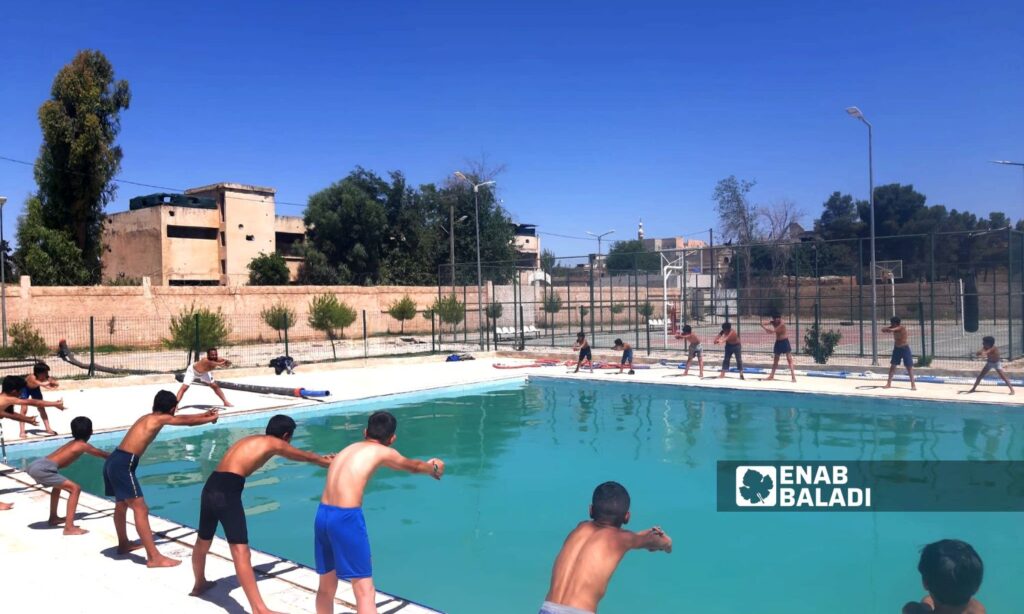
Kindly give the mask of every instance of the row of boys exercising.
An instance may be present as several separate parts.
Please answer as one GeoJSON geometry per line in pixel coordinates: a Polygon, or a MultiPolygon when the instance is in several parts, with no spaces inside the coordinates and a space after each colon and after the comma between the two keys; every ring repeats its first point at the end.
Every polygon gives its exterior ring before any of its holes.
{"type": "MultiPolygon", "coordinates": [[[[287,415],[274,415],[269,421],[263,435],[244,436],[229,448],[207,480],[201,492],[197,540],[192,555],[194,582],[190,595],[198,596],[217,584],[205,577],[205,564],[218,524],[224,529],[238,579],[254,614],[275,614],[262,599],[252,567],[242,493],[246,479],[275,456],[327,467],[327,479],[314,520],[314,555],[320,580],[315,602],[316,614],[333,613],[339,578],[351,582],[358,614],[377,613],[369,540],[362,508],[364,489],[380,467],[442,479],[446,463],[437,457],[423,461],[405,457],[395,449],[397,419],[387,411],[371,413],[361,440],[334,454],[322,455],[291,446],[297,423],[287,415]]],[[[136,472],[140,459],[164,426],[195,426],[217,422],[219,415],[215,408],[196,415],[177,415],[177,398],[171,391],[157,392],[151,413],[137,419],[112,454],[91,445],[92,424],[88,417],[76,417],[71,423],[73,439],[49,455],[32,462],[26,471],[38,484],[52,489],[48,523],[57,526],[63,521],[66,536],[87,533],[74,522],[81,487],[59,472],[87,453],[104,459],[103,474],[106,495],[115,498],[114,522],[120,555],[144,547],[149,567],[176,567],[181,561],[159,553],[149,524],[148,509],[136,472]],[[129,540],[126,521],[131,509],[140,541],[129,540]],[[65,519],[57,515],[62,490],[69,493],[65,519]]],[[[624,487],[615,482],[604,482],[593,491],[588,520],[580,522],[567,536],[553,564],[550,587],[538,614],[593,614],[596,610],[620,561],[629,550],[672,551],[672,540],[659,526],[635,533],[622,528],[630,519],[630,496],[624,487]]],[[[980,557],[969,544],[955,540],[942,540],[924,547],[918,567],[927,594],[922,601],[908,603],[902,611],[907,614],[944,611],[966,614],[984,614],[985,608],[973,597],[981,585],[983,569],[980,557]]]]}
{"type": "MultiPolygon", "coordinates": [[[[901,318],[893,316],[890,321],[890,326],[880,329],[885,333],[892,334],[894,342],[887,382],[884,388],[891,388],[896,369],[902,364],[906,369],[912,390],[917,390],[913,369],[913,355],[909,343],[909,330],[901,322],[901,318]]],[[[797,381],[788,330],[780,315],[775,314],[769,320],[761,322],[761,328],[775,336],[772,367],[766,381],[774,380],[782,355],[786,357],[792,383],[797,381]]],[[[1012,383],[1003,369],[1000,352],[993,336],[984,336],[982,342],[982,348],[975,353],[977,357],[984,358],[985,362],[971,389],[961,393],[974,393],[986,375],[993,370],[1007,386],[1010,395],[1015,394],[1012,383]]],[[[729,370],[734,356],[740,379],[745,379],[742,357],[742,345],[738,331],[734,330],[731,323],[725,321],[714,341],[715,345],[724,344],[723,362],[718,377],[723,379],[729,370]]],[[[700,338],[690,325],[684,325],[677,338],[687,343],[687,358],[682,376],[687,376],[692,362],[697,359],[700,379],[704,377],[703,347],[700,338]]],[[[593,360],[592,351],[584,332],[579,332],[573,350],[579,352],[574,374],[585,364],[593,371],[593,360]]],[[[628,368],[629,374],[633,374],[633,347],[616,338],[612,350],[623,351],[619,366],[619,373],[628,368]]]]}

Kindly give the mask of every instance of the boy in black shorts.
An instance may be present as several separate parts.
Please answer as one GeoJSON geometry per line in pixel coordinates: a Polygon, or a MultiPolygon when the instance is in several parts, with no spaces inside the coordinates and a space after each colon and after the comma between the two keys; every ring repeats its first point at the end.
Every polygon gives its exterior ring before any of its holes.
{"type": "MultiPolygon", "coordinates": [[[[33,373],[25,378],[26,384],[20,394],[20,398],[24,400],[33,399],[39,401],[43,400],[42,388],[55,389],[59,386],[56,379],[49,376],[50,367],[44,362],[37,362],[33,368],[33,373]]],[[[36,407],[46,432],[51,435],[57,435],[56,431],[51,428],[46,411],[43,407],[36,407]]],[[[21,404],[21,415],[27,416],[29,404],[21,404]]],[[[26,438],[25,422],[20,425],[20,438],[26,438]]]]}
{"type": "Polygon", "coordinates": [[[578,373],[581,366],[585,360],[590,368],[590,372],[593,373],[592,353],[589,344],[586,339],[585,333],[581,332],[577,335],[576,342],[572,349],[579,351],[578,361],[574,373],[578,373]]]}
{"type": "Polygon", "coordinates": [[[270,418],[264,435],[254,435],[243,438],[231,446],[207,481],[202,492],[198,536],[192,558],[195,583],[190,595],[197,596],[213,587],[215,583],[205,579],[205,563],[218,523],[222,526],[227,539],[239,582],[255,614],[271,614],[259,593],[251,563],[246,521],[241,496],[246,478],[263,466],[271,457],[280,456],[292,460],[313,463],[327,468],[334,455],[324,456],[294,448],[290,443],[296,427],[294,420],[284,414],[270,418]]]}

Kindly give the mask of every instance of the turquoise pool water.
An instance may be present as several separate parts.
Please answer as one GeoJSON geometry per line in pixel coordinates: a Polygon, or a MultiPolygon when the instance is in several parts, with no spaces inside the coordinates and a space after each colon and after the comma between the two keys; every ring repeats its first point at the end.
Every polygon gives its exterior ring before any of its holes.
{"type": "MultiPolygon", "coordinates": [[[[456,614],[535,612],[546,592],[551,563],[568,531],[586,516],[591,492],[598,483],[612,478],[625,484],[632,494],[634,530],[660,523],[676,542],[673,554],[634,552],[625,558],[602,603],[601,612],[838,613],[893,612],[922,593],[916,567],[919,547],[938,538],[956,537],[973,543],[985,561],[986,574],[980,597],[992,612],[1017,611],[1024,594],[1019,578],[1024,547],[1024,515],[1005,513],[719,513],[715,511],[715,460],[723,459],[848,460],[1024,460],[1024,413],[994,406],[897,401],[534,379],[527,383],[292,412],[299,422],[295,445],[327,453],[360,438],[368,412],[385,405],[399,417],[397,449],[413,457],[441,456],[449,463],[444,481],[382,471],[369,488],[365,503],[378,587],[456,614]]],[[[196,428],[167,428],[144,458],[139,473],[152,512],[195,527],[201,485],[232,441],[263,429],[267,416],[196,428]]],[[[312,565],[312,522],[326,471],[310,466],[275,459],[247,482],[245,498],[253,547],[312,565]]],[[[65,472],[91,492],[103,494],[99,460],[85,458],[65,472]]],[[[10,448],[12,463],[21,467],[49,450],[40,444],[10,448]]],[[[120,435],[95,436],[94,444],[109,448],[120,442],[120,435]]]]}

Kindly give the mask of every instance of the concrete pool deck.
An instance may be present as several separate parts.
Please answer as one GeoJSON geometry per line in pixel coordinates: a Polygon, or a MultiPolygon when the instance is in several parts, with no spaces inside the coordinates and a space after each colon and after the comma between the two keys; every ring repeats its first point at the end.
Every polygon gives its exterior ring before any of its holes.
{"type": "MultiPolygon", "coordinates": [[[[192,582],[189,554],[195,536],[192,528],[154,517],[152,521],[162,552],[184,560],[178,568],[148,570],[137,555],[119,556],[113,553],[114,538],[110,501],[82,493],[79,525],[91,531],[85,536],[63,537],[60,530],[45,527],[49,492],[36,487],[26,474],[6,470],[0,477],[0,501],[16,504],[13,510],[0,512],[0,555],[15,575],[0,588],[5,611],[26,611],[43,606],[46,610],[91,613],[137,604],[152,614],[166,612],[248,612],[248,604],[236,582],[226,543],[217,538],[208,565],[208,577],[221,583],[203,599],[188,597],[192,582]]],[[[530,365],[534,360],[480,354],[475,362],[443,363],[443,357],[384,359],[299,371],[293,376],[253,375],[230,371],[218,372],[220,378],[247,383],[330,390],[332,402],[538,376],[570,380],[652,383],[711,388],[774,391],[865,397],[987,403],[1010,407],[1019,405],[1020,396],[1009,396],[1005,388],[987,384],[976,395],[957,394],[970,386],[919,382],[917,392],[910,391],[908,382],[895,382],[893,389],[883,391],[884,380],[858,380],[799,376],[798,383],[790,383],[784,370],[779,381],[765,382],[761,373],[740,381],[735,373],[717,380],[717,371],[706,370],[705,379],[677,377],[682,371],[668,368],[638,369],[635,375],[613,375],[614,371],[568,373],[564,366],[494,369],[491,364],[530,365]]],[[[67,411],[49,411],[53,427],[66,438],[71,418],[85,414],[93,420],[97,432],[122,430],[149,410],[155,392],[162,389],[177,390],[178,385],[170,375],[159,378],[127,378],[97,382],[62,382],[66,390],[44,393],[49,400],[64,396],[67,411]]],[[[270,607],[284,612],[311,613],[317,580],[314,570],[254,550],[261,590],[270,607]]],[[[237,407],[226,410],[225,415],[264,411],[309,404],[302,400],[225,391],[237,407]]],[[[416,614],[435,611],[379,593],[380,611],[416,614]]],[[[209,389],[196,386],[187,392],[182,406],[215,404],[219,401],[209,389]]],[[[337,612],[352,612],[351,590],[340,588],[337,612]]],[[[4,423],[7,446],[17,445],[18,424],[7,419],[4,423]]],[[[31,434],[29,440],[45,439],[31,434]]],[[[444,604],[430,604],[443,610],[444,604]]]]}

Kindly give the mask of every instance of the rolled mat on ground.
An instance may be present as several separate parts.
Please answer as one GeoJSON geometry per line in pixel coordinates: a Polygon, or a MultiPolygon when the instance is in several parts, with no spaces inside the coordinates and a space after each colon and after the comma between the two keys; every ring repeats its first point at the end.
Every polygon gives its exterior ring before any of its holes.
{"type": "MultiPolygon", "coordinates": [[[[323,397],[330,396],[330,391],[309,390],[304,388],[293,388],[253,385],[220,380],[216,382],[222,389],[254,393],[259,394],[270,394],[293,397],[306,398],[323,397]]],[[[175,373],[175,379],[179,382],[183,382],[183,373],[175,373]]],[[[195,380],[192,385],[208,385],[198,380],[195,380]]]]}

